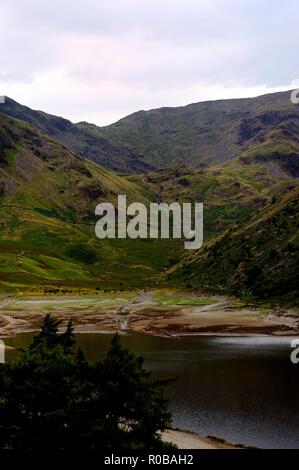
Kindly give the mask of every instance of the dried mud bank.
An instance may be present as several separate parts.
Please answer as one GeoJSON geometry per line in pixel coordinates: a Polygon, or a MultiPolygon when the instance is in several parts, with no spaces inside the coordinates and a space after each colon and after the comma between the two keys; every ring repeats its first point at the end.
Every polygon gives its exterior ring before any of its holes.
{"type": "Polygon", "coordinates": [[[181,335],[190,334],[237,335],[255,335],[259,334],[276,335],[299,335],[299,312],[294,309],[278,310],[244,306],[238,306],[234,300],[221,296],[208,297],[205,295],[165,289],[162,290],[106,294],[98,296],[75,297],[69,296],[39,296],[25,297],[3,296],[0,300],[0,337],[12,336],[19,332],[30,331],[39,329],[44,315],[48,312],[55,317],[63,320],[62,327],[72,317],[76,332],[106,332],[124,330],[130,330],[155,335],[172,337],[176,338],[181,335]]]}

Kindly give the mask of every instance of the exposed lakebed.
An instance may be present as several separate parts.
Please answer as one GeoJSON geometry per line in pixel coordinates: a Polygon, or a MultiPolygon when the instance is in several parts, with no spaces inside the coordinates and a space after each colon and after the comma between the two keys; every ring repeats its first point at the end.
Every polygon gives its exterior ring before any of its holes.
{"type": "Polygon", "coordinates": [[[77,332],[90,332],[113,331],[124,329],[156,335],[165,336],[176,336],[183,333],[236,334],[258,334],[293,335],[299,333],[299,313],[291,309],[282,309],[277,307],[246,304],[235,299],[217,295],[211,297],[199,292],[188,292],[177,289],[153,289],[140,291],[100,292],[96,295],[41,295],[18,295],[3,295],[0,299],[0,336],[12,336],[17,333],[32,330],[39,330],[45,313],[50,313],[54,317],[63,320],[62,326],[66,325],[67,321],[72,318],[77,332]]]}

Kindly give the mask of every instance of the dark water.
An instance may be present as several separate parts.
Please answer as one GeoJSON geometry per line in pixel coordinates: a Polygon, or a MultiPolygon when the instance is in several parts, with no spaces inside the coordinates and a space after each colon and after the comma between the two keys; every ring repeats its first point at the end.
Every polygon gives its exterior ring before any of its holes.
{"type": "MultiPolygon", "coordinates": [[[[168,393],[170,397],[173,414],[173,425],[183,429],[187,429],[207,435],[215,435],[236,443],[242,443],[265,448],[299,448],[299,365],[292,364],[290,360],[290,337],[221,337],[193,336],[183,337],[179,341],[130,333],[123,336],[124,342],[137,352],[145,356],[147,367],[151,369],[156,377],[169,377],[179,374],[179,380],[169,387],[168,393]]],[[[77,338],[88,358],[92,359],[102,355],[112,335],[102,334],[78,334],[77,338]]],[[[24,333],[6,340],[6,344],[16,347],[24,347],[32,340],[33,333],[24,333]]],[[[16,354],[13,350],[6,353],[8,361],[16,354]]]]}

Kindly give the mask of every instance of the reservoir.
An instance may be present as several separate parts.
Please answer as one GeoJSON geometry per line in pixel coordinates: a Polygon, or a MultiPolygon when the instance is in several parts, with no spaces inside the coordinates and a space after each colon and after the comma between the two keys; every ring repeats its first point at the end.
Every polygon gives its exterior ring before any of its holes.
{"type": "MultiPolygon", "coordinates": [[[[183,336],[178,340],[135,333],[126,332],[122,337],[125,344],[135,352],[145,357],[145,367],[153,371],[154,378],[167,378],[177,376],[177,380],[167,388],[173,419],[173,427],[192,431],[205,435],[213,435],[227,440],[233,443],[240,443],[265,448],[299,448],[299,364],[293,364],[290,359],[291,350],[291,337],[257,336],[183,336]]],[[[82,347],[88,359],[95,359],[103,356],[111,338],[112,334],[90,333],[81,333],[76,335],[77,341],[82,347]]],[[[6,345],[18,348],[27,346],[31,341],[34,333],[20,333],[14,337],[4,339],[6,345]]],[[[6,353],[6,360],[11,361],[18,352],[8,349],[6,353]]]]}

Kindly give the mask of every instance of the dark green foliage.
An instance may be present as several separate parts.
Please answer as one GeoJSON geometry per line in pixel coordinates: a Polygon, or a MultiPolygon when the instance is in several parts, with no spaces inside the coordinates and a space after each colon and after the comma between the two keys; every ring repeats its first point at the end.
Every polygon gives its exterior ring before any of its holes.
{"type": "Polygon", "coordinates": [[[82,263],[89,264],[94,264],[98,259],[98,253],[93,249],[83,244],[79,243],[78,244],[74,244],[69,247],[66,252],[67,256],[76,260],[82,263]]]}
{"type": "Polygon", "coordinates": [[[163,446],[158,433],[170,424],[170,415],[167,409],[167,402],[163,396],[161,383],[153,381],[150,373],[143,368],[143,359],[123,347],[119,334],[114,336],[104,360],[90,363],[85,358],[82,350],[74,351],[75,340],[71,321],[63,334],[57,334],[60,322],[46,315],[42,329],[28,349],[21,351],[18,360],[12,364],[1,365],[0,372],[0,449],[7,449],[31,451],[49,450],[54,451],[79,449],[84,452],[91,450],[154,449],[163,446]]]}

